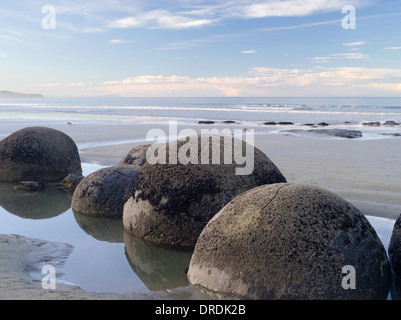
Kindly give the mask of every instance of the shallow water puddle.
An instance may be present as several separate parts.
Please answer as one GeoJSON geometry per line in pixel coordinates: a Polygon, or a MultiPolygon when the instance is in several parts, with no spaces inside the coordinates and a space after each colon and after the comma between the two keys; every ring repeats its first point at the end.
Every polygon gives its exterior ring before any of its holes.
{"type": "MultiPolygon", "coordinates": [[[[63,267],[56,271],[58,283],[67,283],[77,285],[88,291],[114,293],[137,292],[148,292],[154,290],[167,290],[187,285],[186,274],[192,251],[182,251],[159,247],[146,242],[125,232],[121,220],[104,219],[89,217],[73,211],[70,207],[72,195],[61,188],[46,186],[45,191],[33,193],[23,193],[14,191],[12,184],[0,183],[0,234],[15,234],[55,242],[63,242],[75,246],[63,267]]],[[[99,165],[83,165],[84,176],[98,169],[99,165]]],[[[38,280],[42,279],[43,275],[37,272],[30,275],[38,280]]]]}
{"type": "MultiPolygon", "coordinates": [[[[121,220],[106,219],[89,217],[76,212],[70,208],[72,194],[55,186],[51,187],[46,186],[45,191],[34,193],[23,193],[14,191],[12,184],[0,183],[0,234],[16,234],[27,237],[71,244],[74,248],[71,254],[66,260],[64,266],[56,270],[58,283],[67,283],[77,285],[88,291],[115,293],[160,291],[171,289],[187,285],[186,273],[193,251],[179,250],[157,246],[139,239],[124,231],[121,220]]],[[[370,216],[367,216],[387,250],[395,220],[370,216]]],[[[101,166],[94,164],[83,164],[84,176],[101,168],[101,166]]],[[[37,271],[30,275],[39,280],[44,276],[37,271]]]]}

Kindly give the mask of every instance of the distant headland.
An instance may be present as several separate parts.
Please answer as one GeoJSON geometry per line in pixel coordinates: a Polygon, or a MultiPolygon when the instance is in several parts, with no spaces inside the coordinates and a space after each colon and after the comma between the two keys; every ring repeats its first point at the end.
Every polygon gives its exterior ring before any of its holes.
{"type": "Polygon", "coordinates": [[[42,98],[44,97],[40,94],[31,94],[17,93],[9,91],[0,91],[0,98],[42,98]]]}

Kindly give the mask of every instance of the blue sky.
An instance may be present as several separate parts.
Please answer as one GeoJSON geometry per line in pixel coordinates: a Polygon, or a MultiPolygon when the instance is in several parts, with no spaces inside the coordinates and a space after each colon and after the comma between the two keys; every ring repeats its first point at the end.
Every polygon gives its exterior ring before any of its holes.
{"type": "Polygon", "coordinates": [[[42,94],[49,97],[108,96],[329,96],[401,96],[401,1],[351,0],[251,0],[247,1],[215,0],[163,0],[133,1],[113,0],[69,1],[47,0],[4,0],[0,9],[0,90],[42,94]],[[355,29],[345,29],[342,24],[351,25],[352,11],[342,11],[345,5],[355,9],[355,29]]]}

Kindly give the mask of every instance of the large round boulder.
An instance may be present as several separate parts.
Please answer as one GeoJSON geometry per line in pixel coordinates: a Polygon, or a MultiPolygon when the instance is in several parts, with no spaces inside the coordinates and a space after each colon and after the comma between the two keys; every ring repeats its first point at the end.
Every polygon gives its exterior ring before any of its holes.
{"type": "Polygon", "coordinates": [[[386,299],[391,285],[391,272],[385,249],[369,221],[352,205],[338,196],[324,189],[301,185],[284,183],[258,187],[241,194],[224,207],[207,225],[200,236],[194,250],[188,273],[188,279],[191,284],[229,298],[256,299],[300,299],[305,300],[320,299],[386,299]]]}
{"type": "Polygon", "coordinates": [[[394,225],[393,231],[391,237],[388,249],[390,263],[391,263],[393,273],[397,278],[401,279],[401,214],[396,221],[394,225]]]}
{"type": "Polygon", "coordinates": [[[57,130],[43,127],[30,127],[15,132],[0,142],[0,181],[12,182],[27,181],[40,181],[44,182],[55,181],[59,182],[71,173],[78,175],[82,175],[82,171],[80,158],[77,147],[73,140],[65,134],[57,130]]]}
{"type": "Polygon", "coordinates": [[[257,186],[273,183],[286,182],[285,178],[278,169],[263,152],[251,145],[237,138],[211,135],[198,135],[165,144],[155,145],[148,149],[148,160],[141,168],[139,174],[135,177],[127,195],[127,201],[124,207],[123,220],[124,228],[136,236],[156,243],[187,247],[193,247],[199,235],[207,223],[223,206],[240,193],[257,186]],[[240,160],[246,150],[246,156],[240,160]]]}
{"type": "Polygon", "coordinates": [[[129,165],[116,165],[118,166],[109,167],[101,169],[87,176],[79,183],[74,192],[71,204],[72,208],[82,214],[99,217],[118,218],[122,218],[125,194],[128,187],[139,170],[139,166],[129,165]]]}

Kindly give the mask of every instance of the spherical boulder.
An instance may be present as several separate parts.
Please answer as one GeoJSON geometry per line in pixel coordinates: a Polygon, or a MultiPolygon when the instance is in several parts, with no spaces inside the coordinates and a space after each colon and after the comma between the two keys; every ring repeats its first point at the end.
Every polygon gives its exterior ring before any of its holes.
{"type": "Polygon", "coordinates": [[[141,166],[146,162],[146,154],[147,150],[150,145],[151,144],[146,144],[148,145],[141,145],[137,146],[130,150],[130,151],[124,158],[121,162],[120,164],[130,164],[134,165],[141,166]]]}
{"type": "Polygon", "coordinates": [[[388,249],[389,257],[390,262],[392,267],[392,270],[395,276],[401,279],[401,214],[396,221],[394,225],[393,231],[391,237],[388,249]]]}
{"type": "Polygon", "coordinates": [[[43,127],[30,127],[15,132],[0,142],[0,181],[10,182],[29,181],[40,181],[44,182],[55,181],[60,181],[65,178],[68,174],[73,173],[77,175],[81,175],[82,171],[80,158],[77,147],[73,140],[65,134],[57,130],[43,127]]]}
{"type": "Polygon", "coordinates": [[[101,169],[87,176],[79,183],[74,192],[71,204],[72,208],[82,214],[99,217],[116,218],[122,218],[125,192],[127,188],[139,170],[139,166],[129,165],[116,165],[118,166],[109,167],[101,169]]]}
{"type": "Polygon", "coordinates": [[[134,178],[132,186],[128,189],[127,200],[124,206],[123,220],[124,228],[138,237],[161,244],[186,247],[193,247],[199,235],[209,220],[226,204],[237,195],[256,186],[273,183],[286,182],[285,178],[278,169],[263,152],[242,140],[235,138],[216,135],[197,135],[163,145],[159,144],[148,149],[148,161],[142,166],[138,175],[134,178]],[[246,156],[242,155],[246,149],[246,156]]]}
{"type": "Polygon", "coordinates": [[[282,183],[257,187],[242,194],[235,198],[210,220],[200,236],[194,250],[187,276],[190,283],[229,298],[252,299],[298,299],[302,300],[377,299],[386,299],[391,285],[391,272],[385,249],[369,221],[352,205],[338,196],[324,189],[302,185],[282,183]]]}

